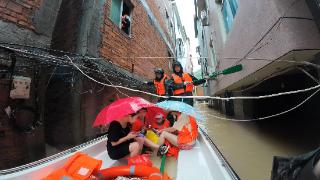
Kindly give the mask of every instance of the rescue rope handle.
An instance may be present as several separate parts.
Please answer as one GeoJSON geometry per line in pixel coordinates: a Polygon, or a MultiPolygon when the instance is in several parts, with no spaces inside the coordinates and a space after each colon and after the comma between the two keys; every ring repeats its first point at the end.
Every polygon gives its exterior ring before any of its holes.
{"type": "Polygon", "coordinates": [[[297,90],[279,93],[267,95],[259,96],[243,96],[227,97],[227,98],[215,96],[163,96],[147,92],[118,85],[112,85],[101,82],[91,77],[81,70],[72,60],[69,56],[65,56],[70,60],[71,65],[72,65],[77,69],[85,76],[91,80],[99,84],[110,87],[119,88],[135,92],[137,92],[141,93],[160,98],[183,98],[188,99],[192,98],[197,99],[211,99],[229,101],[227,100],[246,99],[262,99],[280,96],[294,94],[303,93],[301,92],[306,92],[320,88],[320,84],[304,89],[297,90]]]}
{"type": "MultiPolygon", "coordinates": [[[[77,69],[85,76],[91,80],[99,84],[109,87],[119,88],[134,92],[136,92],[146,94],[154,97],[163,98],[182,98],[189,99],[187,98],[202,99],[211,99],[227,101],[229,100],[244,99],[261,99],[274,97],[286,95],[295,94],[306,92],[320,88],[320,84],[315,86],[309,87],[309,88],[292,91],[285,92],[267,95],[259,96],[238,96],[223,98],[225,97],[211,96],[162,96],[155,94],[126,87],[118,85],[112,85],[101,82],[96,80],[85,73],[75,64],[69,56],[65,55],[70,61],[71,65],[75,67],[77,69]]],[[[32,55],[32,53],[14,48],[5,46],[0,46],[1,47],[23,53],[30,54],[32,55]]],[[[52,56],[40,55],[39,55],[38,56],[55,60],[57,59],[52,56]]],[[[309,65],[314,63],[308,63],[309,65]]]]}
{"type": "MultiPolygon", "coordinates": [[[[233,119],[222,117],[217,116],[209,114],[209,116],[213,116],[220,119],[235,121],[252,121],[265,119],[281,115],[289,112],[292,111],[301,106],[306,102],[318,92],[320,91],[320,84],[316,85],[309,88],[292,91],[284,92],[280,93],[261,96],[257,96],[235,97],[224,98],[220,97],[204,96],[171,96],[174,98],[185,98],[206,99],[212,99],[228,101],[228,100],[243,99],[261,99],[275,97],[285,95],[296,94],[304,92],[307,92],[316,89],[319,89],[299,104],[296,106],[292,108],[282,112],[272,115],[260,118],[252,119],[242,119],[244,120],[237,119],[233,119]]],[[[71,58],[66,55],[65,56],[70,60],[70,64],[80,71],[82,74],[91,80],[99,84],[109,87],[113,87],[117,89],[119,91],[117,88],[125,89],[130,91],[137,92],[145,94],[156,97],[169,98],[171,97],[166,96],[161,96],[151,93],[134,89],[129,88],[117,85],[112,85],[100,82],[91,77],[85,73],[74,63],[73,62],[71,58]]],[[[54,60],[58,59],[52,56],[51,56],[36,54],[10,47],[0,45],[0,47],[1,47],[19,52],[38,56],[54,60]]],[[[304,64],[309,65],[311,65],[319,69],[320,69],[320,67],[316,64],[308,62],[304,62],[304,64]]],[[[301,63],[303,62],[288,61],[284,60],[287,62],[294,63],[301,63]]]]}
{"type": "MultiPolygon", "coordinates": [[[[254,121],[263,120],[278,116],[285,114],[294,110],[298,108],[308,101],[309,100],[320,91],[320,89],[319,89],[313,93],[308,97],[301,102],[295,106],[291,108],[286,110],[279,113],[274,114],[258,118],[246,119],[240,119],[228,118],[215,115],[206,112],[207,115],[218,119],[230,121],[241,122],[249,122],[254,121]]],[[[301,68],[297,68],[300,70],[313,80],[318,84],[320,84],[320,81],[318,80],[313,76],[303,69],[301,68]]]]}
{"type": "MultiPolygon", "coordinates": [[[[284,95],[295,94],[310,91],[314,89],[318,89],[317,90],[307,98],[297,105],[287,110],[274,114],[271,115],[258,118],[250,119],[238,119],[222,117],[214,115],[207,113],[207,115],[223,120],[233,121],[244,122],[249,122],[263,120],[282,115],[292,111],[300,107],[301,106],[310,99],[316,94],[320,91],[320,84],[317,85],[309,88],[294,91],[290,91],[281,93],[274,94],[261,96],[251,97],[235,97],[223,98],[219,97],[201,96],[173,96],[171,97],[178,98],[182,98],[211,99],[227,100],[236,99],[259,99],[275,97],[284,95]]],[[[166,96],[161,96],[151,93],[134,89],[129,88],[117,85],[111,85],[100,82],[91,77],[85,73],[74,63],[73,62],[71,58],[67,56],[73,66],[79,70],[83,75],[95,82],[109,87],[120,88],[125,89],[131,91],[138,92],[157,97],[168,98],[170,98],[166,96]]]]}

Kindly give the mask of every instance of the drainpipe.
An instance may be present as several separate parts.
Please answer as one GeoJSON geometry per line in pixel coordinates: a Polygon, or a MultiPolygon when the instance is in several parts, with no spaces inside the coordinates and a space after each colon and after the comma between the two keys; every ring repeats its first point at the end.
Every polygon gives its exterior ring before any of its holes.
{"type": "Polygon", "coordinates": [[[177,13],[173,12],[173,17],[172,15],[173,19],[172,17],[173,21],[173,32],[174,44],[173,49],[174,47],[174,56],[176,61],[177,61],[176,57],[177,59],[177,43],[176,28],[176,21],[175,20],[176,14],[177,13]]]}

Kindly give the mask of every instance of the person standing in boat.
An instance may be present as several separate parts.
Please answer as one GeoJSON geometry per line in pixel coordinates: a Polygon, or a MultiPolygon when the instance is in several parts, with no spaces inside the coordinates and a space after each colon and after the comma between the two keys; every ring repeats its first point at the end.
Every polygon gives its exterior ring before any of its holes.
{"type": "Polygon", "coordinates": [[[160,136],[158,140],[158,145],[160,146],[164,144],[166,140],[169,141],[172,145],[184,150],[191,149],[195,143],[198,136],[198,126],[196,121],[193,117],[183,114],[181,114],[176,122],[174,123],[173,127],[166,128],[159,131],[160,136]]]}
{"type": "MultiPolygon", "coordinates": [[[[165,73],[164,75],[164,70],[161,68],[156,68],[154,72],[155,72],[155,77],[154,81],[150,82],[145,82],[146,84],[150,86],[152,85],[154,86],[156,90],[156,94],[160,96],[166,96],[170,95],[167,93],[169,93],[167,89],[168,87],[168,81],[169,79],[167,75],[165,73]]],[[[166,100],[166,98],[159,98],[158,101],[159,102],[166,100]]]]}
{"type": "MultiPolygon", "coordinates": [[[[193,92],[194,86],[197,86],[205,83],[208,78],[200,79],[200,80],[188,73],[183,72],[183,68],[179,61],[174,61],[172,66],[173,68],[173,73],[168,83],[169,85],[169,90],[172,91],[174,96],[193,96],[193,92]]],[[[181,101],[193,106],[193,98],[174,98],[173,96],[172,100],[181,101]]]]}

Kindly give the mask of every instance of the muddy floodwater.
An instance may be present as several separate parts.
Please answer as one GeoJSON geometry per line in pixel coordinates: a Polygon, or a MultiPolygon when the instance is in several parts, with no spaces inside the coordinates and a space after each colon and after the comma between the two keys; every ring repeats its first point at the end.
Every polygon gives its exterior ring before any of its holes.
{"type": "Polygon", "coordinates": [[[309,127],[305,127],[302,120],[296,120],[293,118],[284,117],[285,119],[270,120],[255,122],[236,122],[218,119],[212,116],[226,117],[211,108],[208,108],[206,104],[198,104],[197,106],[205,117],[204,121],[200,122],[200,126],[206,131],[242,180],[270,180],[273,156],[291,156],[307,152],[316,148],[319,144],[319,131],[315,132],[309,127]]]}

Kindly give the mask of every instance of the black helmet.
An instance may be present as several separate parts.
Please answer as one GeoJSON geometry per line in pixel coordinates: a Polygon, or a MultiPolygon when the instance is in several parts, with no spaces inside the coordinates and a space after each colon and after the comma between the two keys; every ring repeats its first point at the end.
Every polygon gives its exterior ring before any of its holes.
{"type": "Polygon", "coordinates": [[[160,74],[164,74],[164,70],[161,68],[156,68],[154,71],[155,73],[160,74]]]}
{"type": "Polygon", "coordinates": [[[176,73],[175,70],[175,66],[180,66],[181,69],[180,72],[177,73],[183,73],[183,68],[180,62],[178,61],[174,61],[172,65],[173,72],[176,73]]]}
{"type": "Polygon", "coordinates": [[[172,65],[173,69],[175,66],[179,66],[182,67],[181,63],[178,61],[174,61],[172,65]]]}

